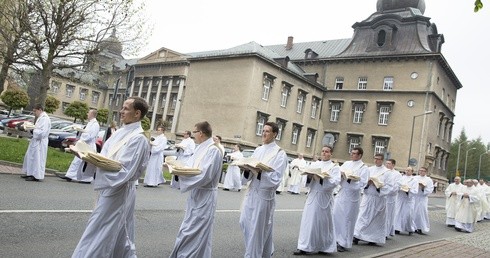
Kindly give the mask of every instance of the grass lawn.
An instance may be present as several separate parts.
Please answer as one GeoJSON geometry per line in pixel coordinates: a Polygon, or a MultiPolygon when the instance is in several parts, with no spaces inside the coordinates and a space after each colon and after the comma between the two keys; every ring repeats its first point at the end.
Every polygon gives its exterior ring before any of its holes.
{"type": "MultiPolygon", "coordinates": [[[[22,138],[18,139],[19,138],[0,137],[0,156],[0,160],[23,164],[22,163],[26,152],[28,147],[28,143],[27,139],[22,138]]],[[[54,169],[60,171],[66,171],[74,157],[72,154],[61,152],[59,149],[48,147],[48,153],[47,157],[46,168],[54,169]]]]}

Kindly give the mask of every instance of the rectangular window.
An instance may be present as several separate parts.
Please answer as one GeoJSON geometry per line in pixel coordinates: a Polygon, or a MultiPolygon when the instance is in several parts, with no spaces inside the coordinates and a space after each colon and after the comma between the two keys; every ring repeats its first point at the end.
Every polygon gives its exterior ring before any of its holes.
{"type": "MultiPolygon", "coordinates": [[[[166,100],[166,94],[164,93],[160,95],[161,103],[161,109],[164,109],[165,108],[166,100]]],[[[167,81],[168,83],[168,80],[167,81]]]]}
{"type": "Polygon", "coordinates": [[[59,90],[61,87],[61,83],[57,81],[52,80],[51,85],[51,91],[53,94],[57,94],[59,90]]]}
{"type": "Polygon", "coordinates": [[[171,95],[171,105],[170,109],[173,110],[175,110],[177,103],[177,95],[178,94],[174,93],[172,94],[171,95]]]}
{"type": "Polygon", "coordinates": [[[335,83],[335,88],[336,90],[340,90],[343,89],[344,82],[344,78],[342,77],[337,77],[335,83]]]}
{"type": "Polygon", "coordinates": [[[288,98],[290,92],[290,88],[288,87],[283,87],[283,89],[281,95],[281,107],[286,107],[288,98]]]}
{"type": "Polygon", "coordinates": [[[304,103],[305,96],[303,92],[299,91],[298,95],[297,104],[297,108],[296,112],[298,113],[302,113],[302,111],[304,103]]]}
{"type": "Polygon", "coordinates": [[[333,103],[331,106],[331,112],[330,121],[334,122],[338,122],[340,113],[341,104],[339,103],[333,103]]]}
{"type": "Polygon", "coordinates": [[[292,144],[296,145],[297,143],[299,133],[299,129],[298,127],[294,127],[293,129],[292,140],[292,144]]]}
{"type": "Polygon", "coordinates": [[[263,88],[262,99],[263,100],[267,101],[269,97],[271,86],[272,88],[272,81],[271,79],[266,77],[267,78],[264,78],[263,88]]]}
{"type": "Polygon", "coordinates": [[[75,86],[71,85],[68,85],[67,83],[66,88],[66,97],[71,98],[73,95],[74,89],[75,91],[75,86]]]}
{"type": "Polygon", "coordinates": [[[367,88],[367,77],[359,77],[358,80],[358,90],[366,90],[367,88]]]}
{"type": "Polygon", "coordinates": [[[351,137],[349,141],[349,153],[351,153],[352,149],[356,147],[359,147],[360,143],[360,138],[358,137],[351,137]]]}
{"type": "Polygon", "coordinates": [[[116,101],[115,106],[118,107],[119,107],[120,100],[121,98],[121,94],[117,94],[116,97],[116,101]]]}
{"type": "Polygon", "coordinates": [[[80,100],[83,100],[81,101],[85,100],[88,92],[88,89],[86,89],[80,88],[80,97],[79,95],[80,100]]]}
{"type": "Polygon", "coordinates": [[[108,102],[109,106],[112,106],[113,96],[113,94],[109,94],[109,104],[108,102]]]}
{"type": "Polygon", "coordinates": [[[378,124],[381,125],[388,125],[389,111],[390,110],[388,106],[381,106],[379,111],[379,115],[378,124]]]}
{"type": "Polygon", "coordinates": [[[263,129],[266,122],[266,118],[265,116],[259,115],[257,120],[256,129],[256,134],[257,136],[261,136],[262,134],[263,129]]]}
{"type": "Polygon", "coordinates": [[[278,133],[276,137],[276,140],[281,140],[283,132],[284,131],[286,122],[285,121],[281,119],[277,119],[276,124],[277,122],[278,128],[278,133]]]}
{"type": "Polygon", "coordinates": [[[389,91],[393,90],[393,86],[394,78],[392,77],[385,77],[384,80],[383,86],[383,90],[389,91]]]}
{"type": "Polygon", "coordinates": [[[315,97],[314,96],[312,100],[311,113],[311,118],[316,118],[318,109],[320,104],[320,99],[315,97]]]}
{"type": "Polygon", "coordinates": [[[306,147],[310,148],[312,145],[315,135],[315,131],[311,129],[309,129],[307,135],[306,147]]]}
{"type": "Polygon", "coordinates": [[[362,123],[363,114],[364,110],[364,105],[360,104],[355,104],[354,108],[354,112],[353,123],[362,123]]]}
{"type": "Polygon", "coordinates": [[[99,99],[100,93],[98,92],[93,91],[92,94],[92,102],[93,104],[97,104],[99,99]]]}
{"type": "Polygon", "coordinates": [[[375,154],[384,154],[385,148],[385,144],[384,146],[385,141],[380,139],[376,140],[375,141],[375,151],[374,149],[375,154]]]}

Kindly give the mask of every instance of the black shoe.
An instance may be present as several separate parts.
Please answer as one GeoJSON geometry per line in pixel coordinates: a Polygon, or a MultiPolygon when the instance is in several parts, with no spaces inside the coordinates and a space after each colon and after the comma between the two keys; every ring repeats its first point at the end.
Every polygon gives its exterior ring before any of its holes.
{"type": "Polygon", "coordinates": [[[346,249],[340,245],[338,243],[337,245],[337,250],[338,252],[342,252],[346,251],[346,249]]]}
{"type": "Polygon", "coordinates": [[[377,244],[373,242],[368,242],[368,245],[372,246],[376,246],[377,244]]]}
{"type": "Polygon", "coordinates": [[[426,235],[424,232],[423,233],[421,229],[417,229],[415,232],[420,235],[426,235]]]}
{"type": "Polygon", "coordinates": [[[294,252],[293,251],[293,255],[307,255],[311,253],[298,249],[294,252]]]}
{"type": "Polygon", "coordinates": [[[411,236],[413,235],[413,232],[408,232],[408,235],[411,236]]]}
{"type": "Polygon", "coordinates": [[[24,174],[19,177],[26,179],[24,178],[30,177],[28,175],[24,174]]]}
{"type": "MultiPolygon", "coordinates": [[[[78,183],[83,184],[91,184],[91,182],[82,181],[78,181],[78,183]]],[[[71,179],[70,180],[71,182],[71,179]]]]}
{"type": "Polygon", "coordinates": [[[150,185],[144,185],[144,187],[151,188],[155,188],[158,186],[150,185]]]}
{"type": "Polygon", "coordinates": [[[281,193],[281,191],[276,191],[276,194],[280,195],[281,193]]]}
{"type": "Polygon", "coordinates": [[[463,229],[455,227],[455,230],[459,232],[463,231],[461,230],[463,229]]]}
{"type": "Polygon", "coordinates": [[[395,229],[395,234],[400,234],[400,231],[396,230],[395,229]]]}
{"type": "Polygon", "coordinates": [[[359,239],[355,237],[353,239],[353,243],[354,245],[358,245],[359,241],[359,239]]]}
{"type": "Polygon", "coordinates": [[[447,225],[447,227],[455,227],[455,225],[447,225]]]}
{"type": "Polygon", "coordinates": [[[66,176],[56,172],[54,172],[55,176],[56,176],[69,182],[73,181],[72,180],[71,178],[67,177],[66,176]]]}
{"type": "Polygon", "coordinates": [[[25,179],[25,181],[34,181],[39,182],[40,180],[35,178],[34,176],[27,176],[25,179]]]}
{"type": "Polygon", "coordinates": [[[227,188],[223,188],[224,191],[231,191],[227,188]]]}

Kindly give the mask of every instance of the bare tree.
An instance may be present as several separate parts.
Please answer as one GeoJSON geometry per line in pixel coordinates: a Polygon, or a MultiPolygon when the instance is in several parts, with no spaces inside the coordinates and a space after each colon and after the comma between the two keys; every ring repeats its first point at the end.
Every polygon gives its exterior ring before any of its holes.
{"type": "Polygon", "coordinates": [[[4,84],[7,78],[9,70],[13,63],[26,53],[28,50],[21,40],[26,30],[25,24],[23,21],[27,19],[29,11],[25,1],[11,0],[0,0],[0,19],[0,60],[2,61],[0,71],[0,94],[4,89],[4,84]]]}
{"type": "Polygon", "coordinates": [[[116,29],[122,33],[118,36],[123,39],[120,43],[129,48],[135,50],[134,46],[142,46],[145,38],[140,35],[144,33],[144,20],[142,14],[143,6],[136,6],[132,0],[22,0],[27,2],[27,6],[30,10],[29,17],[26,21],[27,33],[25,39],[27,43],[27,49],[31,50],[28,55],[17,61],[18,65],[34,68],[40,76],[39,93],[35,99],[34,104],[45,104],[51,76],[55,69],[61,69],[79,67],[84,65],[85,57],[98,53],[100,42],[116,29]]]}

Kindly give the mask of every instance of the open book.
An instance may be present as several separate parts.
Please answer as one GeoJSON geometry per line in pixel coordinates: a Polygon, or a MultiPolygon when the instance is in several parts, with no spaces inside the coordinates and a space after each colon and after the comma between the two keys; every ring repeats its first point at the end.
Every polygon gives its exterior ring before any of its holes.
{"type": "Polygon", "coordinates": [[[242,158],[238,160],[232,162],[231,165],[235,165],[245,170],[260,170],[264,172],[268,172],[273,171],[273,168],[272,168],[256,159],[257,158],[249,157],[247,158],[242,158]]]}
{"type": "Polygon", "coordinates": [[[353,174],[355,173],[351,170],[342,170],[341,173],[348,179],[354,180],[355,181],[359,181],[360,179],[360,177],[356,175],[353,174]]]}
{"type": "Polygon", "coordinates": [[[27,121],[23,123],[22,126],[25,131],[35,129],[35,125],[32,123],[27,121]]]}
{"type": "Polygon", "coordinates": [[[379,176],[371,176],[373,177],[369,177],[369,181],[370,180],[374,183],[375,187],[379,189],[380,188],[384,186],[384,183],[377,177],[379,176]]]}
{"type": "Polygon", "coordinates": [[[420,184],[424,186],[424,187],[428,185],[427,184],[424,180],[420,180],[419,183],[420,184]]]}
{"type": "Polygon", "coordinates": [[[177,160],[174,156],[169,156],[165,157],[165,164],[169,169],[169,173],[176,175],[183,176],[192,176],[199,175],[202,171],[198,168],[188,167],[184,165],[181,161],[177,160]]]}
{"type": "Polygon", "coordinates": [[[88,144],[80,140],[74,145],[70,145],[70,150],[77,153],[81,159],[98,167],[106,171],[119,171],[121,168],[121,164],[117,161],[109,159],[93,151],[88,144]]]}
{"type": "Polygon", "coordinates": [[[400,188],[400,190],[405,192],[409,192],[410,188],[408,185],[401,185],[400,188]]]}
{"type": "Polygon", "coordinates": [[[312,175],[316,175],[323,179],[325,178],[329,178],[330,176],[327,171],[322,171],[321,168],[306,168],[301,171],[301,175],[309,174],[312,175]]]}

